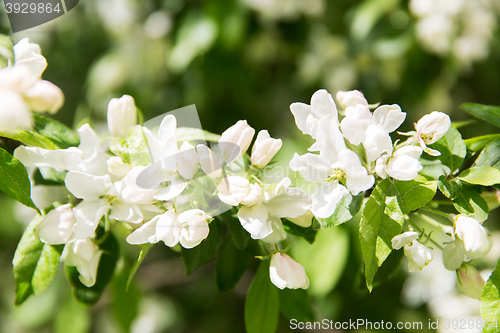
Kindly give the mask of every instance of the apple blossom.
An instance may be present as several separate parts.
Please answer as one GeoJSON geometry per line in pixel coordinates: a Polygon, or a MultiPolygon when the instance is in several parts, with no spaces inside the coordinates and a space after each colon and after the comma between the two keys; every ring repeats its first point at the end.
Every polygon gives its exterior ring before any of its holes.
{"type": "Polygon", "coordinates": [[[449,129],[451,125],[451,121],[448,115],[437,111],[435,111],[430,114],[423,116],[415,125],[417,136],[418,141],[423,151],[433,156],[439,156],[441,152],[429,148],[426,146],[435,142],[445,135],[449,129]]]}
{"type": "Polygon", "coordinates": [[[222,134],[219,140],[219,146],[222,155],[228,164],[235,158],[245,153],[249,147],[255,133],[255,130],[249,126],[246,120],[240,120],[234,125],[230,127],[225,131],[222,134]],[[235,153],[234,152],[235,147],[234,144],[239,148],[239,152],[235,153]],[[226,145],[223,143],[231,143],[234,145],[226,145]]]}
{"type": "Polygon", "coordinates": [[[196,147],[198,154],[199,162],[202,169],[205,174],[212,178],[219,178],[222,173],[222,167],[218,160],[217,155],[209,148],[205,145],[201,144],[196,147]]]}
{"type": "Polygon", "coordinates": [[[240,176],[229,176],[221,180],[221,181],[217,187],[218,192],[218,196],[221,201],[229,205],[233,206],[237,206],[240,204],[248,206],[255,204],[261,200],[262,194],[262,190],[259,184],[252,184],[246,179],[240,176]]]}
{"type": "Polygon", "coordinates": [[[66,245],[61,257],[66,266],[75,266],[79,273],[79,279],[85,286],[90,287],[94,285],[96,281],[99,261],[102,254],[102,250],[88,238],[85,239],[77,240],[66,245]]]}
{"type": "Polygon", "coordinates": [[[427,266],[430,261],[432,261],[433,257],[432,251],[424,245],[419,242],[415,238],[411,244],[404,245],[404,253],[408,260],[408,268],[409,272],[415,272],[420,271],[423,267],[427,266]]]}
{"type": "Polygon", "coordinates": [[[291,289],[300,289],[298,288],[307,289],[309,286],[309,280],[305,272],[304,267],[295,261],[285,253],[277,252],[272,255],[270,265],[270,279],[273,284],[280,289],[288,288],[291,289]]]}
{"type": "Polygon", "coordinates": [[[465,254],[471,259],[476,259],[484,257],[491,249],[492,244],[484,227],[476,220],[470,217],[463,215],[459,215],[455,220],[455,232],[457,237],[462,241],[465,254]]]}
{"type": "Polygon", "coordinates": [[[355,107],[359,104],[364,105],[362,106],[368,107],[368,103],[366,99],[362,93],[360,91],[356,90],[351,90],[353,91],[338,91],[336,95],[336,97],[340,104],[341,105],[346,108],[349,107],[355,107]]]}
{"type": "Polygon", "coordinates": [[[134,101],[133,97],[128,95],[124,95],[120,98],[115,98],[111,99],[108,105],[107,112],[107,119],[109,132],[114,135],[124,137],[127,135],[129,129],[133,126],[137,124],[137,108],[134,101]]]}
{"type": "Polygon", "coordinates": [[[47,62],[45,58],[41,55],[41,49],[39,45],[35,43],[30,43],[28,38],[24,38],[17,43],[13,48],[15,59],[15,66],[24,66],[28,68],[34,76],[40,77],[44,71],[47,66],[47,62]]]}
{"type": "Polygon", "coordinates": [[[258,133],[255,143],[252,148],[252,152],[250,160],[254,166],[260,169],[264,168],[271,160],[281,147],[282,143],[281,139],[275,139],[271,138],[267,130],[263,130],[258,133]]]}
{"type": "Polygon", "coordinates": [[[57,207],[49,212],[43,219],[36,229],[36,234],[41,241],[47,244],[55,245],[56,244],[65,244],[75,240],[75,236],[74,234],[76,222],[73,212],[71,204],[66,204],[57,207]]]}
{"type": "Polygon", "coordinates": [[[48,112],[51,114],[57,113],[64,103],[64,97],[63,93],[59,87],[48,81],[44,80],[39,80],[30,88],[25,91],[24,94],[25,99],[30,106],[33,111],[39,113],[44,112],[48,112]]]}
{"type": "Polygon", "coordinates": [[[420,155],[422,154],[422,150],[420,147],[412,146],[405,146],[396,150],[390,158],[387,154],[377,158],[375,170],[380,177],[385,178],[389,175],[391,177],[398,180],[407,181],[415,179],[423,168],[419,160],[420,155]]]}
{"type": "Polygon", "coordinates": [[[13,91],[6,90],[0,89],[0,100],[3,102],[0,106],[0,129],[24,129],[26,130],[31,129],[33,122],[32,116],[28,107],[23,99],[21,95],[13,91]]]}
{"type": "Polygon", "coordinates": [[[412,244],[413,240],[415,240],[419,238],[419,234],[417,232],[413,231],[408,231],[394,237],[393,238],[391,242],[392,242],[392,247],[394,250],[398,250],[407,245],[408,245],[412,244]]]}

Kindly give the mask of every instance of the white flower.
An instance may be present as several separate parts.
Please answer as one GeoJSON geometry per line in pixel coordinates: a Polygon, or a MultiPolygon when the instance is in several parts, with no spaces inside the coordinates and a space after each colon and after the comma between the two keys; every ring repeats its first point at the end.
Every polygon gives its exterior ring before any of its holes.
{"type": "Polygon", "coordinates": [[[448,115],[437,111],[435,111],[430,114],[423,116],[415,125],[418,141],[423,151],[433,156],[439,156],[441,152],[428,148],[427,145],[435,143],[438,140],[443,136],[444,136],[449,129],[451,125],[451,121],[448,115]]]}
{"type": "Polygon", "coordinates": [[[465,295],[473,299],[480,300],[483,289],[485,282],[475,267],[469,264],[463,264],[457,271],[457,286],[460,291],[465,295]]]}
{"type": "Polygon", "coordinates": [[[280,289],[288,288],[293,289],[301,288],[306,290],[309,286],[309,280],[302,265],[293,260],[289,255],[280,252],[272,254],[270,265],[270,279],[273,284],[280,289]]]}
{"type": "Polygon", "coordinates": [[[222,155],[226,157],[226,163],[228,164],[237,157],[244,154],[247,150],[253,138],[255,131],[253,128],[248,125],[246,120],[240,120],[234,125],[230,127],[225,131],[222,134],[219,140],[219,147],[221,151],[222,155]],[[235,154],[233,145],[224,145],[224,143],[231,143],[237,145],[239,149],[239,153],[235,154]]]}
{"type": "Polygon", "coordinates": [[[96,281],[99,261],[102,254],[102,250],[88,238],[85,239],[77,240],[66,245],[62,255],[65,265],[70,266],[75,266],[79,273],[79,279],[85,286],[90,287],[94,285],[96,281]]]}
{"type": "Polygon", "coordinates": [[[121,178],[126,176],[132,169],[132,166],[123,162],[121,158],[117,156],[111,156],[107,161],[108,170],[110,174],[117,176],[121,178]]]}
{"type": "Polygon", "coordinates": [[[233,206],[237,206],[241,204],[248,206],[252,206],[261,200],[262,196],[262,190],[259,184],[252,184],[246,179],[240,176],[229,176],[221,180],[221,181],[217,187],[218,192],[218,196],[221,201],[229,205],[233,206]]]}
{"type": "Polygon", "coordinates": [[[7,67],[0,69],[0,89],[10,90],[22,94],[27,90],[33,86],[39,79],[30,72],[29,68],[22,66],[18,66],[14,67],[7,67]]]}
{"type": "Polygon", "coordinates": [[[57,113],[64,103],[64,96],[62,91],[56,85],[51,82],[43,80],[39,80],[30,88],[24,92],[24,97],[30,106],[33,111],[41,113],[42,112],[47,112],[51,114],[57,113]]]}
{"type": "Polygon", "coordinates": [[[419,271],[429,263],[433,259],[433,255],[431,250],[425,246],[414,239],[411,244],[404,245],[404,253],[408,260],[408,268],[409,272],[415,272],[419,271]]]}
{"type": "Polygon", "coordinates": [[[471,259],[476,259],[484,257],[490,250],[492,245],[485,228],[476,220],[470,217],[463,215],[459,215],[455,220],[455,230],[456,236],[462,241],[464,253],[471,259]]]}
{"type": "Polygon", "coordinates": [[[355,107],[359,104],[364,105],[362,106],[368,107],[368,103],[366,99],[363,94],[359,91],[358,90],[354,90],[352,91],[341,91],[337,92],[336,97],[340,104],[346,108],[349,107],[355,107]]]}
{"type": "Polygon", "coordinates": [[[28,130],[31,129],[33,122],[32,116],[27,105],[20,94],[14,91],[4,90],[0,88],[0,99],[1,103],[0,108],[0,129],[7,129],[11,130],[20,129],[28,130]]]}
{"type": "Polygon", "coordinates": [[[419,158],[422,153],[422,149],[420,147],[412,146],[405,146],[398,149],[393,153],[392,157],[388,157],[388,155],[383,155],[377,159],[375,170],[380,177],[385,178],[389,175],[391,177],[398,180],[407,181],[415,179],[418,175],[418,172],[422,170],[423,167],[419,161],[419,158]]]}
{"type": "Polygon", "coordinates": [[[28,38],[24,38],[16,44],[13,48],[15,59],[15,66],[24,66],[30,69],[30,70],[33,75],[38,77],[42,75],[43,72],[47,66],[47,62],[45,58],[41,55],[41,50],[39,45],[34,43],[30,43],[28,38]]]}
{"type": "Polygon", "coordinates": [[[218,156],[209,148],[205,145],[201,144],[197,146],[197,151],[200,165],[203,171],[207,175],[212,178],[219,178],[222,173],[222,167],[218,160],[218,156]]]}
{"type": "Polygon", "coordinates": [[[129,128],[137,124],[137,108],[134,101],[133,97],[128,95],[124,95],[120,98],[115,98],[111,99],[108,105],[107,112],[107,119],[109,132],[114,135],[124,137],[127,135],[129,128]]]}
{"type": "Polygon", "coordinates": [[[408,245],[412,244],[413,240],[414,240],[418,239],[419,235],[417,232],[412,231],[408,231],[394,237],[393,236],[392,243],[392,247],[394,250],[398,250],[407,245],[408,245]]]}
{"type": "Polygon", "coordinates": [[[200,244],[209,234],[209,230],[208,221],[213,219],[203,211],[198,209],[194,209],[183,212],[178,216],[172,209],[162,214],[157,216],[137,229],[126,238],[127,242],[131,244],[143,244],[148,242],[152,244],[162,241],[168,246],[172,247],[179,243],[185,248],[192,248],[200,244]]]}
{"type": "Polygon", "coordinates": [[[36,229],[36,233],[39,239],[44,243],[53,245],[58,244],[65,244],[75,240],[74,232],[75,230],[76,221],[73,213],[71,204],[66,204],[57,207],[49,212],[43,219],[36,229]]]}
{"type": "Polygon", "coordinates": [[[282,145],[282,139],[275,139],[271,138],[267,130],[263,130],[258,133],[255,143],[252,148],[252,153],[250,159],[253,165],[260,169],[266,166],[274,156],[278,152],[282,145]]]}
{"type": "Polygon", "coordinates": [[[311,104],[309,105],[302,103],[294,103],[290,105],[290,109],[295,118],[296,125],[303,133],[311,136],[312,138],[317,139],[318,135],[316,131],[319,123],[322,118],[328,115],[333,115],[335,119],[338,119],[337,109],[332,97],[326,90],[322,89],[315,92],[311,98],[311,104]]]}

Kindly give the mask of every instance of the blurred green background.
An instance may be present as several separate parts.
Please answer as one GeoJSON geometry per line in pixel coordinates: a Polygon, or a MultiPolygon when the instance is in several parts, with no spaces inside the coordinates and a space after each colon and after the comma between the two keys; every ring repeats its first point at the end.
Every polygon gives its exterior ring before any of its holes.
{"type": "MultiPolygon", "coordinates": [[[[134,97],[146,120],[180,107],[195,104],[205,130],[220,133],[240,119],[246,119],[255,130],[268,129],[271,135],[285,140],[278,158],[285,165],[295,151],[303,154],[311,143],[296,127],[288,106],[293,102],[308,102],[314,91],[324,87],[334,94],[339,90],[361,89],[370,103],[399,104],[407,114],[407,120],[400,130],[408,132],[420,117],[435,110],[448,113],[454,121],[470,119],[458,106],[465,101],[500,106],[500,35],[497,28],[500,9],[499,0],[446,0],[424,1],[376,0],[221,0],[217,1],[161,0],[82,0],[74,9],[62,17],[38,27],[12,34],[4,6],[0,3],[0,33],[10,34],[15,42],[25,37],[40,44],[49,65],[43,76],[63,89],[67,101],[55,118],[75,128],[89,120],[96,130],[105,129],[106,107],[110,98],[128,94],[134,97]]],[[[121,248],[124,256],[114,281],[94,308],[83,308],[72,299],[62,270],[50,290],[14,309],[14,284],[11,269],[13,252],[31,213],[0,196],[0,318],[0,332],[244,332],[243,313],[244,299],[257,264],[256,259],[233,292],[218,292],[214,282],[213,262],[203,266],[190,276],[185,276],[181,256],[161,244],[153,247],[139,271],[131,291],[123,292],[127,273],[138,249],[123,242],[121,248]]],[[[292,252],[316,284],[310,291],[316,318],[343,321],[362,319],[373,321],[420,321],[426,329],[430,318],[479,318],[478,303],[458,295],[454,287],[455,273],[441,270],[438,257],[435,265],[418,274],[408,275],[404,264],[391,281],[382,284],[369,295],[360,277],[361,258],[358,247],[357,221],[321,233],[313,247],[297,241],[292,252]]],[[[460,129],[464,138],[498,131],[489,125],[479,122],[460,129]]],[[[492,268],[499,253],[495,246],[492,255],[485,259],[482,268],[492,268]]],[[[282,315],[278,332],[290,332],[288,320],[282,315]]],[[[492,230],[497,229],[491,218],[485,225],[492,230]]]]}

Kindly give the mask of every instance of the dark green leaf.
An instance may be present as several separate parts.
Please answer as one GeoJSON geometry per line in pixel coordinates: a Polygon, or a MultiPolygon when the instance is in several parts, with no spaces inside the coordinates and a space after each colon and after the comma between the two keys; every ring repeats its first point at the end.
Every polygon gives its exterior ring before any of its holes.
{"type": "Polygon", "coordinates": [[[31,222],[26,229],[19,243],[14,256],[13,263],[13,271],[16,284],[16,296],[15,305],[21,305],[29,296],[33,294],[37,295],[44,291],[51,283],[56,273],[59,263],[62,247],[55,247],[42,243],[35,234],[35,229],[44,218],[41,216],[37,216],[31,222]]]}
{"type": "Polygon", "coordinates": [[[465,141],[466,145],[469,150],[476,152],[480,150],[493,141],[496,140],[500,139],[500,134],[492,134],[488,135],[467,139],[465,141]]]}
{"type": "Polygon", "coordinates": [[[259,268],[249,289],[245,303],[245,311],[244,315],[245,319],[245,325],[247,333],[273,333],[277,330],[280,306],[279,291],[272,283],[269,276],[269,266],[270,262],[266,260],[261,262],[259,268]]]}
{"type": "Polygon", "coordinates": [[[7,138],[24,143],[25,145],[34,147],[38,147],[52,150],[60,148],[52,142],[52,141],[37,133],[24,130],[18,130],[0,129],[0,137],[4,137],[7,138]]]}
{"type": "Polygon", "coordinates": [[[215,265],[215,276],[217,285],[220,291],[226,291],[234,288],[241,278],[246,270],[248,258],[248,252],[240,250],[236,247],[232,238],[230,235],[226,235],[223,240],[218,253],[215,265]]]}
{"type": "Polygon", "coordinates": [[[432,145],[432,148],[437,150],[442,154],[438,158],[442,163],[450,168],[450,174],[453,174],[462,164],[466,155],[467,151],[465,143],[459,131],[453,127],[451,127],[445,135],[432,145]]]}
{"type": "Polygon", "coordinates": [[[373,282],[373,286],[376,287],[384,283],[393,277],[397,271],[404,255],[404,250],[399,250],[397,251],[392,251],[391,253],[384,262],[375,275],[373,282]]]}
{"type": "Polygon", "coordinates": [[[460,213],[468,215],[481,222],[485,220],[488,216],[489,209],[486,202],[477,191],[474,187],[463,182],[459,182],[459,187],[460,189],[459,194],[453,201],[454,206],[460,213]]]}
{"type": "Polygon", "coordinates": [[[215,253],[221,242],[222,236],[222,229],[221,224],[218,220],[214,220],[209,224],[210,230],[208,237],[204,240],[197,246],[191,249],[181,248],[181,254],[182,258],[186,271],[186,275],[190,274],[200,266],[208,262],[214,257],[215,253]]]}
{"type": "Polygon", "coordinates": [[[458,184],[453,180],[449,181],[445,176],[440,176],[438,182],[438,186],[441,192],[448,198],[453,200],[454,199],[458,196],[460,192],[460,188],[458,184]]]}
{"type": "Polygon", "coordinates": [[[33,202],[30,196],[31,187],[29,178],[26,170],[22,163],[7,152],[4,149],[0,148],[0,190],[13,199],[28,207],[35,209],[39,214],[40,212],[33,202]]]}
{"type": "Polygon", "coordinates": [[[471,103],[464,103],[460,107],[470,114],[491,124],[495,126],[500,127],[500,107],[496,106],[491,106],[479,104],[471,103]]]}
{"type": "Polygon", "coordinates": [[[112,285],[114,298],[112,304],[113,311],[118,322],[124,332],[130,332],[131,325],[138,313],[140,294],[134,284],[129,285],[129,264],[124,264],[121,270],[114,279],[112,285]]]}
{"type": "Polygon", "coordinates": [[[353,197],[350,193],[348,195],[344,195],[336,207],[334,212],[329,218],[323,219],[314,219],[313,229],[323,229],[333,227],[339,225],[348,221],[360,210],[363,200],[363,193],[353,197]]]}
{"type": "Polygon", "coordinates": [[[317,232],[312,226],[306,228],[304,227],[299,226],[291,221],[283,220],[282,219],[284,230],[289,233],[297,236],[302,237],[306,240],[311,244],[313,244],[315,240],[317,232]]]}
{"type": "Polygon", "coordinates": [[[484,148],[476,160],[473,166],[476,167],[482,167],[486,166],[493,167],[500,170],[500,139],[491,142],[484,148]]]}
{"type": "Polygon", "coordinates": [[[300,322],[310,322],[314,321],[315,317],[314,312],[310,305],[309,295],[306,290],[300,289],[293,290],[286,288],[279,292],[280,302],[280,310],[283,315],[289,319],[295,319],[300,322]]]}
{"type": "Polygon", "coordinates": [[[374,189],[364,208],[360,223],[360,230],[359,235],[361,243],[361,247],[365,264],[365,274],[367,286],[370,291],[373,289],[373,280],[376,272],[392,251],[392,238],[401,233],[404,217],[402,199],[397,189],[388,178],[378,184],[374,189]]]}
{"type": "Polygon", "coordinates": [[[233,210],[229,210],[220,215],[220,216],[225,222],[229,229],[232,238],[235,244],[238,249],[242,250],[246,249],[247,246],[250,240],[250,235],[242,226],[236,214],[233,214],[233,210]]]}
{"type": "Polygon", "coordinates": [[[55,120],[47,118],[38,114],[34,114],[34,126],[33,131],[52,141],[56,145],[60,148],[65,149],[74,146],[78,146],[80,142],[79,137],[76,133],[65,125],[55,120]]]}
{"type": "Polygon", "coordinates": [[[82,284],[79,279],[79,274],[76,268],[72,266],[66,266],[66,274],[69,282],[72,287],[73,294],[80,303],[87,306],[92,306],[99,300],[105,288],[109,283],[113,277],[119,254],[119,249],[118,244],[114,236],[110,233],[108,233],[103,243],[99,245],[100,248],[103,252],[101,256],[97,273],[96,283],[92,287],[88,287],[82,284]]]}
{"type": "Polygon", "coordinates": [[[404,206],[402,207],[405,214],[420,208],[432,200],[436,192],[437,188],[437,181],[421,176],[419,176],[413,180],[409,181],[396,181],[396,186],[400,194],[403,201],[404,206]]]}
{"type": "Polygon", "coordinates": [[[500,260],[495,269],[489,278],[486,284],[483,289],[481,297],[481,314],[483,321],[489,324],[482,332],[489,333],[497,333],[500,319],[500,260]]]}
{"type": "Polygon", "coordinates": [[[148,243],[141,245],[141,249],[138,254],[135,262],[130,270],[128,278],[126,285],[126,290],[128,290],[130,285],[133,280],[134,276],[145,257],[147,253],[152,246],[152,244],[148,243]]]}
{"type": "Polygon", "coordinates": [[[500,170],[493,167],[487,166],[481,167],[472,167],[463,171],[458,178],[459,179],[470,184],[489,186],[500,183],[500,170]]]}

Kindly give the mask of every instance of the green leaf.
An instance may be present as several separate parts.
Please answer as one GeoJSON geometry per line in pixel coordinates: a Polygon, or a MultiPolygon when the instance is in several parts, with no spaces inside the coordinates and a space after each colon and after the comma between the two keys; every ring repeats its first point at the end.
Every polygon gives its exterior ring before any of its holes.
{"type": "Polygon", "coordinates": [[[315,315],[313,310],[310,305],[309,295],[306,290],[300,289],[290,289],[286,288],[280,291],[279,290],[280,304],[280,311],[283,315],[289,319],[295,319],[300,322],[311,322],[315,320],[315,315]]]}
{"type": "Polygon", "coordinates": [[[79,274],[76,268],[72,266],[66,266],[66,274],[69,282],[72,287],[73,294],[77,301],[86,306],[92,306],[99,300],[105,288],[109,283],[113,277],[119,254],[119,249],[118,244],[113,234],[109,233],[102,237],[106,237],[103,243],[98,246],[103,251],[99,263],[96,282],[92,287],[88,287],[82,284],[79,279],[79,274]]]}
{"type": "Polygon", "coordinates": [[[236,247],[232,238],[230,235],[226,235],[223,240],[218,253],[215,264],[215,276],[217,285],[220,291],[226,291],[234,288],[241,278],[246,270],[248,258],[248,252],[240,250],[236,247]]]}
{"type": "Polygon", "coordinates": [[[332,227],[337,226],[350,220],[358,213],[361,207],[364,197],[362,193],[356,196],[352,196],[349,192],[348,194],[343,196],[340,201],[336,207],[334,212],[329,218],[323,219],[314,219],[313,229],[323,229],[332,227]]]}
{"type": "Polygon", "coordinates": [[[498,332],[498,321],[500,318],[500,260],[495,269],[492,273],[483,289],[481,297],[481,314],[483,321],[490,325],[484,329],[483,332],[488,333],[494,333],[498,332]]]}
{"type": "Polygon", "coordinates": [[[419,159],[421,163],[423,168],[419,173],[419,174],[433,179],[437,179],[441,176],[450,174],[450,169],[446,166],[438,159],[435,157],[425,155],[419,159]]]}
{"type": "Polygon", "coordinates": [[[12,63],[14,61],[13,44],[13,43],[12,39],[8,36],[0,34],[0,68],[7,67],[9,63],[9,59],[12,63]]]}
{"type": "Polygon", "coordinates": [[[458,184],[453,180],[449,181],[446,177],[447,176],[440,176],[438,182],[438,186],[441,192],[448,198],[453,200],[454,199],[460,194],[460,188],[458,184]]]}
{"type": "Polygon", "coordinates": [[[403,204],[400,194],[396,188],[389,179],[385,179],[378,184],[374,189],[364,208],[360,223],[360,230],[359,234],[363,256],[365,264],[365,273],[366,283],[370,292],[373,288],[373,280],[376,272],[392,251],[392,238],[401,233],[402,227],[404,220],[404,214],[402,210],[403,204]]]}
{"type": "Polygon", "coordinates": [[[122,138],[115,138],[110,144],[110,150],[116,155],[120,157],[124,162],[133,166],[147,166],[150,162],[150,157],[148,151],[148,143],[141,126],[138,125],[131,128],[129,131],[126,139],[122,138]]]}
{"type": "Polygon", "coordinates": [[[23,164],[3,149],[0,147],[0,190],[13,199],[28,207],[35,209],[40,214],[39,210],[33,202],[30,196],[31,186],[27,172],[23,164]]]}
{"type": "Polygon", "coordinates": [[[476,152],[480,150],[493,141],[496,140],[500,139],[500,134],[491,134],[489,135],[482,136],[466,139],[465,141],[467,148],[468,149],[474,152],[476,152]]]}
{"type": "Polygon", "coordinates": [[[187,141],[191,142],[194,141],[201,141],[216,142],[220,139],[220,135],[216,134],[200,129],[196,128],[178,127],[176,130],[176,138],[177,142],[182,142],[187,141]]]}
{"type": "Polygon", "coordinates": [[[241,250],[246,249],[250,240],[250,235],[242,226],[236,214],[232,210],[228,210],[220,215],[220,216],[224,221],[228,227],[232,238],[236,247],[241,250]]]}
{"type": "Polygon", "coordinates": [[[200,266],[206,263],[212,259],[215,253],[221,242],[222,236],[222,228],[221,224],[218,220],[214,220],[209,224],[210,230],[208,237],[204,240],[197,246],[191,249],[181,248],[181,254],[182,258],[186,271],[186,275],[189,275],[200,266]]]}
{"type": "Polygon", "coordinates": [[[437,189],[437,181],[424,177],[419,175],[418,177],[413,180],[409,181],[396,181],[396,186],[400,194],[403,201],[404,206],[402,207],[405,214],[418,209],[422,207],[426,204],[433,199],[437,189]]]}
{"type": "Polygon", "coordinates": [[[122,268],[115,277],[112,284],[113,294],[112,308],[116,318],[121,327],[124,332],[131,332],[131,325],[138,313],[140,294],[139,290],[134,286],[136,285],[129,286],[129,267],[128,263],[125,263],[122,268]]]}
{"type": "Polygon", "coordinates": [[[41,169],[37,168],[33,176],[34,181],[35,185],[40,185],[55,186],[64,185],[65,177],[67,173],[66,171],[58,171],[53,168],[45,167],[41,169]]]}
{"type": "Polygon", "coordinates": [[[289,233],[296,236],[302,237],[306,240],[311,244],[313,244],[315,240],[317,232],[312,226],[305,228],[307,227],[302,227],[290,221],[284,220],[282,220],[284,230],[289,233]]]}
{"type": "Polygon", "coordinates": [[[471,103],[463,103],[460,107],[470,114],[491,124],[495,126],[500,127],[500,107],[496,106],[491,106],[479,104],[471,103]]]}
{"type": "Polygon", "coordinates": [[[30,223],[26,229],[17,247],[13,261],[13,270],[16,286],[16,297],[15,304],[20,305],[32,294],[38,295],[46,289],[52,281],[56,273],[60,258],[61,248],[56,248],[41,242],[35,234],[35,229],[43,219],[43,216],[36,216],[30,223]]]}
{"type": "Polygon", "coordinates": [[[484,148],[478,157],[473,165],[475,167],[484,167],[486,166],[493,167],[500,170],[500,139],[491,142],[484,148]]]}
{"type": "Polygon", "coordinates": [[[5,137],[17,141],[21,142],[28,146],[36,147],[53,150],[60,148],[50,140],[39,134],[34,132],[23,130],[18,130],[0,129],[0,137],[5,137]]]}
{"type": "Polygon", "coordinates": [[[468,215],[472,217],[480,222],[484,221],[488,216],[489,211],[488,206],[486,202],[477,191],[474,187],[463,182],[459,182],[459,188],[460,190],[458,195],[453,201],[454,206],[460,213],[468,215]]]}
{"type": "Polygon", "coordinates": [[[431,146],[434,149],[438,150],[441,154],[438,158],[442,163],[450,168],[450,174],[453,174],[462,164],[467,153],[467,149],[464,141],[459,131],[455,127],[451,127],[446,134],[431,146]]]}
{"type": "Polygon", "coordinates": [[[245,325],[247,333],[273,333],[277,330],[279,315],[280,305],[279,290],[271,283],[269,275],[269,267],[270,261],[265,260],[261,262],[258,270],[250,287],[246,298],[244,311],[245,325]]]}
{"type": "Polygon", "coordinates": [[[374,278],[373,282],[373,286],[376,287],[384,283],[393,277],[399,267],[399,266],[404,255],[404,251],[400,250],[396,251],[392,251],[390,255],[387,258],[382,265],[377,271],[374,278]]]}
{"type": "Polygon", "coordinates": [[[80,142],[79,136],[72,130],[65,125],[55,120],[36,114],[34,114],[34,126],[33,131],[52,141],[56,145],[61,148],[64,149],[74,146],[78,146],[80,142]]]}
{"type": "Polygon", "coordinates": [[[458,178],[459,179],[470,184],[489,186],[500,183],[500,170],[488,166],[483,167],[472,167],[463,171],[458,178]]]}
{"type": "Polygon", "coordinates": [[[139,267],[146,256],[147,253],[152,246],[152,244],[148,243],[141,245],[141,249],[138,254],[135,262],[130,270],[128,278],[126,285],[126,290],[128,290],[130,285],[131,284],[136,273],[139,267]]]}
{"type": "Polygon", "coordinates": [[[304,267],[306,273],[310,281],[309,293],[317,297],[323,297],[330,293],[337,284],[342,276],[347,263],[349,252],[349,234],[343,226],[323,230],[318,233],[315,241],[312,245],[302,238],[297,239],[290,249],[293,258],[304,267]]]}

